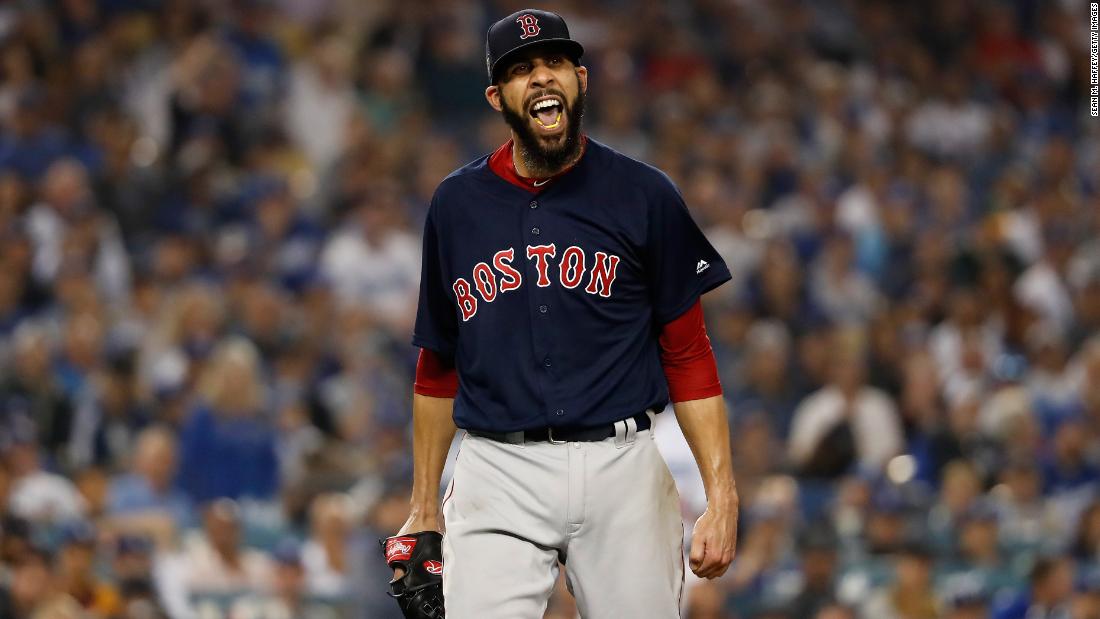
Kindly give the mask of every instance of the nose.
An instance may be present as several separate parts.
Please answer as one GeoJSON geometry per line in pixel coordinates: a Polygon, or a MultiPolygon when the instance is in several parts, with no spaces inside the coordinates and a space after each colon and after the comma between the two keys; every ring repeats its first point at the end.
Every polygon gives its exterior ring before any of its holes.
{"type": "Polygon", "coordinates": [[[534,89],[539,89],[546,88],[555,82],[554,75],[546,63],[540,61],[536,61],[531,72],[531,78],[529,82],[529,86],[534,89]]]}

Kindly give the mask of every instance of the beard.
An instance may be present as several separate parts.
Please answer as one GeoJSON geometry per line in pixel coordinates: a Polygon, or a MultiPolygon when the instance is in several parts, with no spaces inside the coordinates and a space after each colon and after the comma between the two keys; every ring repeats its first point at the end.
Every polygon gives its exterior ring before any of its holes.
{"type": "Polygon", "coordinates": [[[565,107],[564,114],[567,119],[567,124],[564,135],[552,138],[556,142],[551,142],[537,134],[531,125],[532,117],[526,112],[513,110],[507,103],[502,101],[502,114],[505,120],[516,136],[517,140],[515,145],[522,160],[534,177],[547,177],[551,176],[576,159],[581,149],[580,133],[584,109],[585,93],[578,87],[578,94],[572,102],[567,101],[563,92],[554,89],[541,91],[529,97],[527,101],[550,94],[560,97],[565,107]]]}

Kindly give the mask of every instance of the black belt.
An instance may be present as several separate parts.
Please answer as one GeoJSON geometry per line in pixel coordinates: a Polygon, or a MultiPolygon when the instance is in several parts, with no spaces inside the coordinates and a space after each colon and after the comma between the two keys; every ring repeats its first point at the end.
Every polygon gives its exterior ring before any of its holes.
{"type": "MultiPolygon", "coordinates": [[[[592,427],[569,426],[557,427],[544,427],[536,429],[506,433],[474,430],[467,430],[468,434],[501,442],[514,443],[548,441],[553,443],[566,442],[582,442],[599,441],[615,436],[615,424],[626,420],[592,427]]],[[[646,411],[632,417],[637,426],[636,431],[648,430],[651,426],[650,417],[646,411]]]]}

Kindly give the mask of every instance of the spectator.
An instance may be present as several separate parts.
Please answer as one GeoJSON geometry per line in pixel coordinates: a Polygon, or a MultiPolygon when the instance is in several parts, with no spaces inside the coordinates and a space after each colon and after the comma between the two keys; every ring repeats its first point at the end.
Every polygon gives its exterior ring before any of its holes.
{"type": "Polygon", "coordinates": [[[1047,496],[1078,491],[1091,494],[1100,478],[1100,470],[1095,462],[1091,461],[1087,452],[1088,442],[1087,425],[1080,419],[1071,419],[1062,422],[1056,429],[1048,451],[1042,455],[1043,491],[1047,496]]]}
{"type": "Polygon", "coordinates": [[[130,263],[113,216],[97,208],[87,170],[79,161],[64,159],[50,165],[43,180],[43,201],[31,207],[27,214],[26,222],[34,250],[33,273],[36,280],[43,285],[53,285],[65,269],[76,268],[86,269],[102,299],[115,303],[123,303],[128,296],[130,283],[130,263]]]}
{"type": "Polygon", "coordinates": [[[397,331],[410,325],[410,313],[414,307],[418,288],[420,252],[417,240],[402,225],[400,212],[391,188],[387,188],[356,207],[341,230],[334,235],[325,247],[320,257],[322,273],[331,281],[337,298],[347,306],[365,309],[372,318],[397,331]]]}
{"type": "Polygon", "coordinates": [[[1077,532],[1073,539],[1071,550],[1073,558],[1083,563],[1100,561],[1100,500],[1095,500],[1084,509],[1079,518],[1077,526],[1077,532]]]}
{"type": "Polygon", "coordinates": [[[1033,565],[1029,578],[1029,590],[1018,595],[1006,602],[996,605],[991,615],[993,619],[1025,619],[1029,617],[1053,617],[1068,616],[1070,597],[1073,591],[1073,565],[1062,559],[1041,558],[1033,565]]]}
{"type": "Polygon", "coordinates": [[[957,158],[979,155],[985,150],[992,131],[992,115],[985,105],[967,96],[966,82],[968,78],[962,70],[949,71],[939,80],[940,95],[929,100],[916,109],[910,118],[906,128],[909,140],[916,146],[934,155],[957,158]]]}
{"type": "Polygon", "coordinates": [[[259,551],[243,547],[241,536],[241,518],[238,506],[230,499],[221,499],[210,504],[204,509],[202,533],[186,543],[179,556],[163,558],[158,569],[157,585],[170,613],[174,616],[188,613],[194,597],[204,595],[238,595],[252,592],[269,593],[273,584],[273,565],[270,557],[259,551]]]}
{"type": "Polygon", "coordinates": [[[340,598],[351,594],[350,581],[352,557],[347,554],[350,548],[351,514],[350,498],[344,495],[328,494],[315,497],[310,512],[311,535],[301,549],[300,567],[304,570],[305,587],[310,594],[330,598],[340,598]]]}
{"type": "Polygon", "coordinates": [[[96,557],[97,541],[97,532],[88,522],[76,521],[66,526],[62,533],[62,539],[56,562],[56,573],[60,589],[78,603],[84,611],[95,617],[112,617],[122,610],[120,594],[112,583],[98,579],[93,570],[96,557]]]}
{"type": "MultiPolygon", "coordinates": [[[[862,353],[849,341],[845,349],[838,350],[832,363],[830,384],[805,398],[795,412],[787,451],[792,461],[804,475],[811,477],[835,477],[857,465],[871,471],[881,471],[887,460],[902,450],[901,430],[894,405],[886,394],[864,383],[865,363],[862,353]]],[[[838,342],[844,348],[845,342],[838,342]]]]}
{"type": "Polygon", "coordinates": [[[335,619],[340,616],[334,607],[310,603],[307,596],[306,576],[297,547],[290,545],[285,545],[276,550],[275,556],[276,562],[273,592],[273,597],[267,605],[267,617],[293,617],[306,616],[319,619],[335,619]]]}
{"type": "Polygon", "coordinates": [[[141,617],[156,619],[163,619],[168,617],[158,598],[154,583],[153,541],[146,537],[124,534],[117,538],[114,549],[111,574],[117,582],[122,610],[121,614],[124,619],[137,619],[141,617]]]}
{"type": "Polygon", "coordinates": [[[79,519],[84,516],[87,506],[74,484],[68,478],[49,471],[43,466],[40,450],[36,443],[33,429],[26,420],[8,419],[13,424],[6,439],[8,443],[3,450],[5,468],[11,475],[11,487],[6,506],[11,514],[20,518],[37,522],[59,524],[69,520],[79,519]]]}
{"type": "Polygon", "coordinates": [[[18,419],[25,419],[32,422],[40,444],[49,456],[59,458],[72,433],[74,414],[73,399],[63,389],[50,367],[51,359],[50,339],[46,329],[25,322],[14,334],[12,371],[1,378],[0,401],[6,414],[4,425],[16,424],[18,419]]]}
{"type": "Polygon", "coordinates": [[[53,617],[71,619],[83,616],[83,611],[80,605],[70,596],[56,586],[52,579],[51,566],[52,557],[44,549],[36,548],[25,555],[19,563],[14,566],[10,582],[6,584],[6,595],[0,598],[0,604],[7,604],[6,610],[9,614],[4,616],[39,618],[53,617]]]}
{"type": "Polygon", "coordinates": [[[807,525],[800,539],[801,563],[801,577],[800,590],[789,606],[791,615],[795,617],[815,617],[820,612],[836,602],[836,588],[838,577],[838,557],[837,548],[838,542],[830,525],[826,522],[807,525]]]}
{"type": "Polygon", "coordinates": [[[815,303],[829,320],[836,324],[866,324],[877,310],[879,303],[878,293],[870,279],[856,269],[853,242],[849,237],[838,235],[829,239],[811,274],[810,287],[811,295],[815,303]]]}
{"type": "Polygon", "coordinates": [[[153,426],[142,431],[135,443],[131,472],[115,478],[109,488],[108,511],[112,516],[121,517],[148,515],[167,517],[178,526],[189,526],[194,520],[190,499],[174,485],[178,473],[177,450],[177,439],[170,430],[162,426],[153,426]]]}
{"type": "Polygon", "coordinates": [[[239,498],[244,497],[271,498],[277,489],[278,477],[274,431],[266,409],[267,404],[260,373],[259,359],[254,347],[245,339],[231,339],[219,345],[214,351],[201,380],[202,401],[195,406],[181,431],[181,470],[180,484],[194,502],[199,503],[219,497],[239,498]]]}
{"type": "Polygon", "coordinates": [[[790,370],[791,343],[789,334],[784,326],[776,321],[756,321],[746,335],[746,364],[738,374],[742,375],[746,383],[744,388],[734,394],[734,410],[743,410],[749,408],[760,409],[774,429],[774,435],[781,437],[788,435],[792,417],[798,402],[798,394],[786,380],[790,370]]]}
{"type": "MultiPolygon", "coordinates": [[[[182,392],[189,393],[193,386],[193,375],[198,373],[199,364],[207,358],[223,333],[225,318],[225,304],[217,289],[208,284],[189,282],[175,290],[160,306],[156,321],[147,337],[143,339],[138,357],[139,381],[143,393],[164,400],[182,392]]],[[[181,419],[163,419],[173,425],[183,423],[181,419]]]]}
{"type": "Polygon", "coordinates": [[[138,401],[134,363],[129,354],[121,354],[108,360],[105,367],[97,368],[91,376],[90,383],[78,409],[71,442],[68,451],[74,466],[100,465],[118,471],[134,451],[135,437],[151,421],[151,412],[138,401]]]}
{"type": "Polygon", "coordinates": [[[352,65],[352,52],[346,42],[335,36],[319,37],[307,58],[294,64],[291,70],[286,110],[288,131],[309,158],[316,176],[324,176],[342,153],[346,132],[355,110],[355,92],[351,81],[352,65]]]}
{"type": "Polygon", "coordinates": [[[987,503],[978,502],[969,507],[960,517],[957,524],[956,563],[948,569],[949,574],[959,577],[971,578],[981,583],[983,588],[994,596],[1002,593],[1014,591],[1022,585],[1023,574],[1014,573],[1011,556],[1001,550],[999,543],[999,527],[998,516],[994,507],[987,503]]]}
{"type": "Polygon", "coordinates": [[[1053,225],[1044,233],[1043,252],[1042,257],[1022,274],[1014,287],[1014,292],[1019,302],[1038,316],[1047,328],[1054,329],[1058,335],[1065,335],[1071,326],[1073,309],[1072,300],[1066,281],[1068,265],[1074,245],[1070,237],[1073,233],[1066,225],[1053,225]]]}
{"type": "Polygon", "coordinates": [[[120,534],[115,541],[112,559],[111,574],[121,583],[141,581],[149,581],[153,574],[153,544],[151,539],[139,535],[127,534],[120,534]]]}
{"type": "MultiPolygon", "coordinates": [[[[6,119],[4,134],[0,140],[0,168],[12,169],[23,177],[36,182],[44,175],[51,164],[69,154],[70,144],[64,129],[49,121],[44,112],[45,94],[40,84],[30,83],[21,92],[15,93],[14,109],[6,119]]],[[[24,47],[8,53],[8,68],[15,64],[22,65],[16,72],[24,72],[24,63],[31,64],[31,52],[24,47]]],[[[19,48],[18,44],[11,47],[19,48]]]]}
{"type": "Polygon", "coordinates": [[[933,590],[931,577],[932,559],[930,549],[922,544],[917,543],[907,545],[902,551],[897,561],[895,582],[887,589],[879,592],[866,602],[863,611],[866,616],[887,619],[937,619],[940,615],[939,607],[933,590]]]}
{"type": "Polygon", "coordinates": [[[1002,519],[1001,526],[1003,538],[1014,551],[1043,548],[1068,533],[1062,518],[1055,511],[1054,506],[1043,501],[1041,491],[1041,478],[1034,462],[1020,459],[1008,462],[1001,474],[1001,481],[1006,491],[994,496],[1002,519]]]}
{"type": "Polygon", "coordinates": [[[954,545],[954,536],[957,526],[971,511],[982,495],[982,482],[976,469],[967,460],[959,459],[951,462],[944,468],[938,500],[929,512],[928,519],[928,530],[933,543],[942,551],[950,551],[954,545]]]}

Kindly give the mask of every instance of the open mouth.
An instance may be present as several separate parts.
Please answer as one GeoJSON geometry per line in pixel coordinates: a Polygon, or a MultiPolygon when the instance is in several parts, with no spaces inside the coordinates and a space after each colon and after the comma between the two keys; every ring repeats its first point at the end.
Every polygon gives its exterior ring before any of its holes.
{"type": "Polygon", "coordinates": [[[561,126],[562,122],[564,108],[563,101],[556,95],[542,97],[534,101],[530,107],[529,112],[537,125],[546,130],[553,130],[557,129],[561,126]]]}

